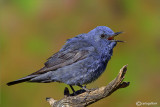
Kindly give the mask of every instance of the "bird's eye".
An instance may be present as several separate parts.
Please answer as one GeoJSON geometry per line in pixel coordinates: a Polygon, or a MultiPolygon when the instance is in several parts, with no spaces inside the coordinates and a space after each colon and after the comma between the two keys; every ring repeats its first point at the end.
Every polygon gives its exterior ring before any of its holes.
{"type": "Polygon", "coordinates": [[[102,33],[100,37],[103,38],[106,36],[103,34],[102,33]]]}

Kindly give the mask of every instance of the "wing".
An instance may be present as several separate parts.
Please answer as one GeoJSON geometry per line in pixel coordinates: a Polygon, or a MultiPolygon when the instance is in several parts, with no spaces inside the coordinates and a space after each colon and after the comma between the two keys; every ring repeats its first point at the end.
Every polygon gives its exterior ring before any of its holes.
{"type": "Polygon", "coordinates": [[[48,61],[46,62],[44,67],[38,71],[31,74],[32,75],[38,74],[42,74],[44,73],[52,70],[53,71],[64,66],[66,66],[72,64],[76,62],[84,59],[90,54],[91,50],[93,50],[94,47],[90,44],[85,41],[80,41],[78,42],[74,42],[66,44],[60,51],[56,53],[48,59],[48,61]]]}

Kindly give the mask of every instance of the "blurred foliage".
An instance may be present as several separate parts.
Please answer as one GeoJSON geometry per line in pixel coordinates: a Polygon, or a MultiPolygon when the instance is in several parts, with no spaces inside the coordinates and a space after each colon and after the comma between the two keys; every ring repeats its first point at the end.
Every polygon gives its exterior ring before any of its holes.
{"type": "MultiPolygon", "coordinates": [[[[0,100],[0,107],[49,107],[48,103],[44,101],[46,97],[52,97],[56,99],[59,99],[63,97],[63,89],[68,85],[56,83],[44,84],[25,83],[9,87],[5,85],[8,82],[25,76],[41,68],[46,59],[61,48],[65,42],[65,40],[81,33],[85,33],[98,26],[106,25],[115,31],[125,31],[125,33],[120,35],[117,39],[128,41],[125,43],[119,43],[114,50],[114,54],[108,65],[105,73],[96,81],[88,85],[88,88],[99,87],[105,85],[115,77],[123,65],[128,64],[128,70],[125,81],[130,81],[131,85],[124,89],[119,90],[109,97],[90,106],[95,107],[99,106],[106,107],[104,106],[114,107],[135,107],[137,101],[146,102],[157,102],[159,107],[160,96],[159,92],[160,88],[160,68],[159,64],[160,56],[160,34],[159,30],[160,26],[160,0],[2,0],[0,3],[0,57],[0,69],[1,73],[0,78],[1,83],[0,100]]],[[[77,86],[76,89],[80,89],[77,86]]]]}

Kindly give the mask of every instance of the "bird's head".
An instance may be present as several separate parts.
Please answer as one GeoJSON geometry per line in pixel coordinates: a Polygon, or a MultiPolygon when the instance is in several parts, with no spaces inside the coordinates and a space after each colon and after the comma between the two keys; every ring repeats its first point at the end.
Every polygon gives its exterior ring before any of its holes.
{"type": "Polygon", "coordinates": [[[94,41],[98,41],[96,42],[101,41],[102,41],[102,40],[110,43],[113,42],[123,42],[125,41],[117,40],[114,39],[115,37],[116,36],[122,33],[123,32],[113,32],[109,27],[103,26],[99,26],[95,28],[89,32],[88,31],[88,35],[90,39],[94,39],[94,41]]]}

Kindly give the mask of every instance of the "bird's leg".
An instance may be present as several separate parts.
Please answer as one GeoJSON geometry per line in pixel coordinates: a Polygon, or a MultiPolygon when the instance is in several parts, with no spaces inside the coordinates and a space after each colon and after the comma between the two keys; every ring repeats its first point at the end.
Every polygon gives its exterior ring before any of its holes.
{"type": "Polygon", "coordinates": [[[75,93],[76,92],[72,86],[73,85],[69,85],[73,92],[74,95],[75,93]]]}

